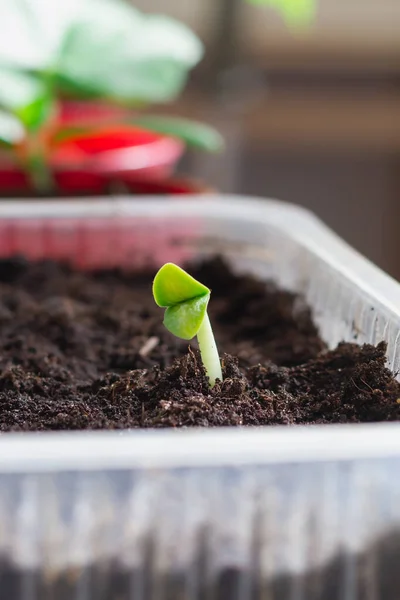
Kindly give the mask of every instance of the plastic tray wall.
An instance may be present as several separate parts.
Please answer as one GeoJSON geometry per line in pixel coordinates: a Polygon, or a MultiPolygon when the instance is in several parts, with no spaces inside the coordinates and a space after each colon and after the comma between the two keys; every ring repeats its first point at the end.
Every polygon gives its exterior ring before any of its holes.
{"type": "MultiPolygon", "coordinates": [[[[50,439],[41,446],[38,460],[32,458],[36,442],[31,438],[0,438],[0,600],[397,600],[400,596],[400,574],[396,564],[400,551],[400,429],[390,430],[390,440],[397,436],[387,456],[374,457],[374,450],[367,449],[367,458],[352,456],[353,449],[338,429],[329,434],[332,443],[321,444],[300,459],[301,445],[281,454],[292,442],[289,430],[278,432],[276,447],[269,444],[267,429],[259,451],[250,456],[238,430],[217,440],[211,463],[197,436],[182,435],[182,453],[167,466],[161,464],[169,450],[162,437],[154,436],[161,458],[147,464],[145,446],[135,454],[131,466],[93,464],[95,448],[88,433],[73,437],[74,455],[81,457],[62,466],[52,459],[58,442],[50,439]],[[234,456],[242,446],[246,464],[235,464],[234,456]],[[14,456],[12,443],[24,446],[20,459],[14,456]]],[[[218,252],[227,257],[236,268],[275,278],[280,284],[303,293],[311,306],[325,338],[332,346],[341,339],[376,342],[386,338],[391,369],[399,369],[400,293],[397,285],[347,247],[308,213],[276,203],[259,203],[247,200],[159,202],[143,203],[48,204],[0,208],[0,255],[25,254],[31,259],[52,258],[71,261],[82,268],[114,267],[141,268],[170,260],[180,262],[218,252]]],[[[379,425],[370,434],[385,437],[379,425]]],[[[315,437],[311,430],[304,446],[315,437]]]]}

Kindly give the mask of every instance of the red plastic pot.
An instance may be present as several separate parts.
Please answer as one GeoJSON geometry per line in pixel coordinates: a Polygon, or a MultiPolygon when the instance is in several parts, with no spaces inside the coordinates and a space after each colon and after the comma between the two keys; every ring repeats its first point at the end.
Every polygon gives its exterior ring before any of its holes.
{"type": "Polygon", "coordinates": [[[130,125],[121,123],[133,113],[127,109],[102,102],[83,102],[63,101],[60,105],[60,112],[58,118],[61,127],[88,126],[95,126],[97,131],[88,137],[77,137],[68,141],[60,142],[53,157],[53,165],[58,168],[81,168],[110,174],[115,173],[137,173],[140,177],[163,178],[170,175],[173,171],[184,150],[184,144],[179,140],[130,125]]]}
{"type": "Polygon", "coordinates": [[[171,175],[184,150],[184,145],[180,140],[166,136],[160,135],[147,130],[132,126],[122,125],[99,128],[88,135],[78,135],[52,144],[50,161],[56,170],[84,170],[88,172],[115,175],[129,174],[142,178],[163,179],[171,175]]]}
{"type": "MultiPolygon", "coordinates": [[[[132,177],[131,173],[114,175],[76,169],[69,171],[54,171],[53,175],[57,190],[52,196],[69,197],[106,195],[117,193],[127,193],[145,195],[199,194],[210,192],[210,188],[185,178],[168,178],[156,180],[148,177],[132,177]]],[[[9,166],[0,169],[0,198],[26,197],[33,198],[37,195],[30,185],[26,174],[19,169],[9,166]]]]}

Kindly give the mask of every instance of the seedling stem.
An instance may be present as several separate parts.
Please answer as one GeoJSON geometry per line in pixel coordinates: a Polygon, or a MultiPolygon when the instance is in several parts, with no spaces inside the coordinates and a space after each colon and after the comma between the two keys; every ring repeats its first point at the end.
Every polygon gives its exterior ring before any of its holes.
{"type": "Polygon", "coordinates": [[[216,344],[210,321],[207,312],[206,312],[202,323],[197,333],[197,338],[202,359],[205,369],[210,381],[210,385],[213,387],[217,379],[222,380],[222,373],[220,361],[216,344]]]}

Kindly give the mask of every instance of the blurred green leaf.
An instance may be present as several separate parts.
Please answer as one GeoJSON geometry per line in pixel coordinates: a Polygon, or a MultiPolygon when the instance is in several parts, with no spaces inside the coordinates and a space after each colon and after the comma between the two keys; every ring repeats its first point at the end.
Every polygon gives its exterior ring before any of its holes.
{"type": "Polygon", "coordinates": [[[4,110],[9,112],[20,120],[26,129],[37,129],[46,121],[51,113],[53,106],[53,100],[50,94],[46,83],[45,78],[40,79],[32,74],[27,73],[22,70],[13,70],[4,68],[0,70],[0,107],[4,110]]]}
{"type": "Polygon", "coordinates": [[[188,72],[202,57],[203,49],[200,41],[186,26],[170,18],[156,15],[145,15],[123,0],[69,0],[65,3],[51,0],[0,0],[0,22],[3,26],[0,41],[0,105],[12,111],[24,109],[21,114],[28,123],[38,125],[46,113],[46,96],[65,93],[77,98],[104,98],[131,104],[170,101],[182,90],[188,72]]]}
{"type": "Polygon", "coordinates": [[[19,143],[23,140],[25,136],[25,132],[23,127],[20,121],[15,117],[6,112],[0,110],[0,144],[4,146],[11,147],[19,143]]]}
{"type": "Polygon", "coordinates": [[[53,113],[55,101],[53,97],[44,89],[41,95],[36,98],[30,103],[15,111],[16,116],[19,117],[22,122],[27,129],[33,131],[40,129],[42,125],[48,121],[53,113]]]}
{"type": "Polygon", "coordinates": [[[315,15],[316,5],[316,0],[247,0],[248,3],[273,7],[281,13],[288,24],[293,25],[306,24],[311,23],[315,15]]]}
{"type": "Polygon", "coordinates": [[[69,57],[71,68],[66,67],[57,78],[57,86],[60,91],[67,96],[85,99],[102,99],[111,100],[130,105],[167,102],[175,98],[182,89],[186,80],[186,74],[179,64],[166,60],[151,61],[139,63],[129,63],[121,70],[122,63],[113,56],[109,55],[109,60],[104,60],[101,66],[97,67],[98,62],[94,58],[92,67],[87,63],[79,65],[72,57],[72,52],[69,57]],[[108,72],[103,74],[103,69],[108,72]]]}
{"type": "Polygon", "coordinates": [[[218,152],[223,150],[224,146],[224,142],[222,137],[217,130],[210,126],[194,121],[186,119],[166,116],[145,115],[134,118],[133,123],[150,130],[163,134],[179,138],[189,146],[195,147],[210,152],[218,152]]]}
{"type": "Polygon", "coordinates": [[[5,109],[13,111],[32,103],[45,94],[45,89],[43,83],[35,76],[20,70],[13,70],[9,68],[0,68],[0,105],[5,109]]]}
{"type": "Polygon", "coordinates": [[[71,24],[80,14],[80,5],[86,3],[79,0],[68,0],[68,2],[60,2],[56,0],[0,0],[0,21],[2,29],[2,34],[0,38],[0,65],[17,68],[45,71],[55,63],[65,36],[71,24]]]}
{"type": "Polygon", "coordinates": [[[185,26],[167,17],[160,16],[144,15],[124,2],[112,0],[85,0],[79,19],[72,25],[62,47],[56,70],[60,89],[68,93],[72,90],[84,96],[104,97],[127,102],[141,101],[148,102],[165,102],[174,98],[181,90],[186,80],[187,73],[202,57],[202,46],[197,37],[185,26]]]}

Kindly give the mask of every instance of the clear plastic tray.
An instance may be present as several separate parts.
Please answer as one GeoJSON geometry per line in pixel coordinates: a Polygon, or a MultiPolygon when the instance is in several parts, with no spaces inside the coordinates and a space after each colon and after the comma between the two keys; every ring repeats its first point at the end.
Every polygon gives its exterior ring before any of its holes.
{"type": "MultiPolygon", "coordinates": [[[[176,431],[153,431],[40,434],[7,434],[0,436],[0,600],[397,600],[400,593],[400,571],[396,565],[400,550],[400,424],[349,426],[176,431]]],[[[400,286],[351,249],[308,212],[288,204],[237,197],[181,198],[177,199],[105,200],[90,202],[12,202],[0,204],[0,255],[23,253],[32,258],[49,257],[70,260],[82,268],[118,265],[133,269],[148,263],[155,267],[168,260],[178,262],[216,252],[224,254],[237,269],[249,271],[305,294],[326,341],[332,346],[342,339],[361,342],[387,340],[389,367],[397,373],[400,363],[400,286]]]]}

